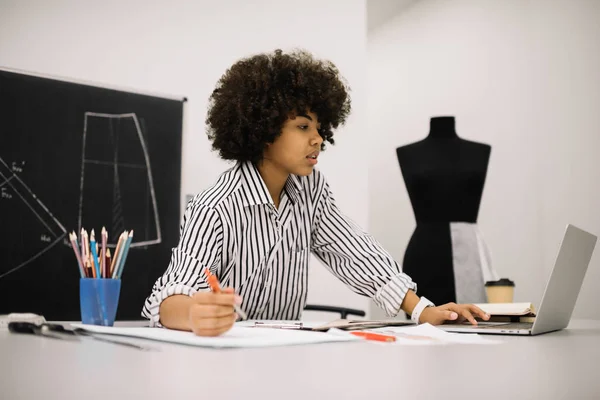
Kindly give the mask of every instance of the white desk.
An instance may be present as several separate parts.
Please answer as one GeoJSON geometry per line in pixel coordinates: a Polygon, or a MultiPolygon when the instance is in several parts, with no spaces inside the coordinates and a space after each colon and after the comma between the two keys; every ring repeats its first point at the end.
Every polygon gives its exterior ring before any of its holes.
{"type": "Polygon", "coordinates": [[[499,345],[460,345],[413,347],[391,346],[379,343],[353,342],[290,347],[225,350],[218,350],[147,342],[160,350],[146,352],[88,339],[83,343],[74,343],[38,336],[0,332],[0,398],[5,399],[172,399],[320,399],[414,399],[421,398],[444,399],[600,399],[600,321],[572,321],[569,329],[534,337],[517,337],[497,336],[504,342],[499,345]]]}

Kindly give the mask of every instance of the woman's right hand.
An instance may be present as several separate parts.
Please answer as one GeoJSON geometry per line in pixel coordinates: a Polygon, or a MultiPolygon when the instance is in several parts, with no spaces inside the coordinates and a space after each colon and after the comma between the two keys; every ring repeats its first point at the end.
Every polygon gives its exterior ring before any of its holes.
{"type": "Polygon", "coordinates": [[[220,293],[208,292],[201,292],[195,293],[192,297],[193,302],[190,306],[189,311],[189,324],[192,331],[199,336],[218,336],[226,332],[231,328],[238,317],[234,310],[234,304],[241,304],[242,300],[240,296],[235,294],[233,288],[224,288],[220,293]]]}

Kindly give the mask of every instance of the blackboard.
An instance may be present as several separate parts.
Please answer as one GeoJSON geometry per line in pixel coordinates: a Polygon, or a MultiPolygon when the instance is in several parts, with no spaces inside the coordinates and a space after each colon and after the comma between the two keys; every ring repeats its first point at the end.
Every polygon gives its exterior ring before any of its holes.
{"type": "Polygon", "coordinates": [[[123,230],[134,230],[134,236],[122,277],[122,286],[117,319],[139,319],[143,303],[157,277],[165,271],[179,235],[182,126],[185,100],[135,93],[11,71],[0,70],[0,314],[15,312],[35,312],[51,320],[79,320],[79,274],[75,256],[68,242],[68,233],[84,228],[89,232],[94,229],[98,238],[103,225],[108,230],[110,243],[114,244],[123,230]]]}

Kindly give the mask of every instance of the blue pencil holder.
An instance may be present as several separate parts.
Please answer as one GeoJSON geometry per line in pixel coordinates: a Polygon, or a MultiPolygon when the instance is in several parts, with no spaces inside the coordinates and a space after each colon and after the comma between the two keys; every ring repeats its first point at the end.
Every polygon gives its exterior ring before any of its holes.
{"type": "Polygon", "coordinates": [[[80,278],[80,303],[81,319],[83,324],[99,325],[106,326],[113,326],[118,306],[121,284],[121,279],[112,279],[80,278]]]}

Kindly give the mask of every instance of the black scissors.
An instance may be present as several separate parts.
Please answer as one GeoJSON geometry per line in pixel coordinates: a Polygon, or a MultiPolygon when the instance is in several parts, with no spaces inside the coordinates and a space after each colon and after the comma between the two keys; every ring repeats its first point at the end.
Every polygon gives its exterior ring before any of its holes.
{"type": "Polygon", "coordinates": [[[36,324],[29,322],[17,322],[13,321],[8,324],[9,331],[16,333],[22,333],[40,335],[60,339],[76,341],[80,340],[79,336],[87,336],[97,340],[110,343],[123,345],[129,347],[141,350],[151,350],[153,348],[132,343],[98,336],[79,328],[71,329],[66,329],[62,324],[48,323],[36,324]]]}
{"type": "Polygon", "coordinates": [[[9,331],[16,333],[24,333],[40,335],[59,339],[72,340],[77,341],[79,339],[74,332],[66,330],[63,326],[59,324],[47,323],[37,324],[29,322],[17,322],[13,321],[8,324],[9,331]]]}

